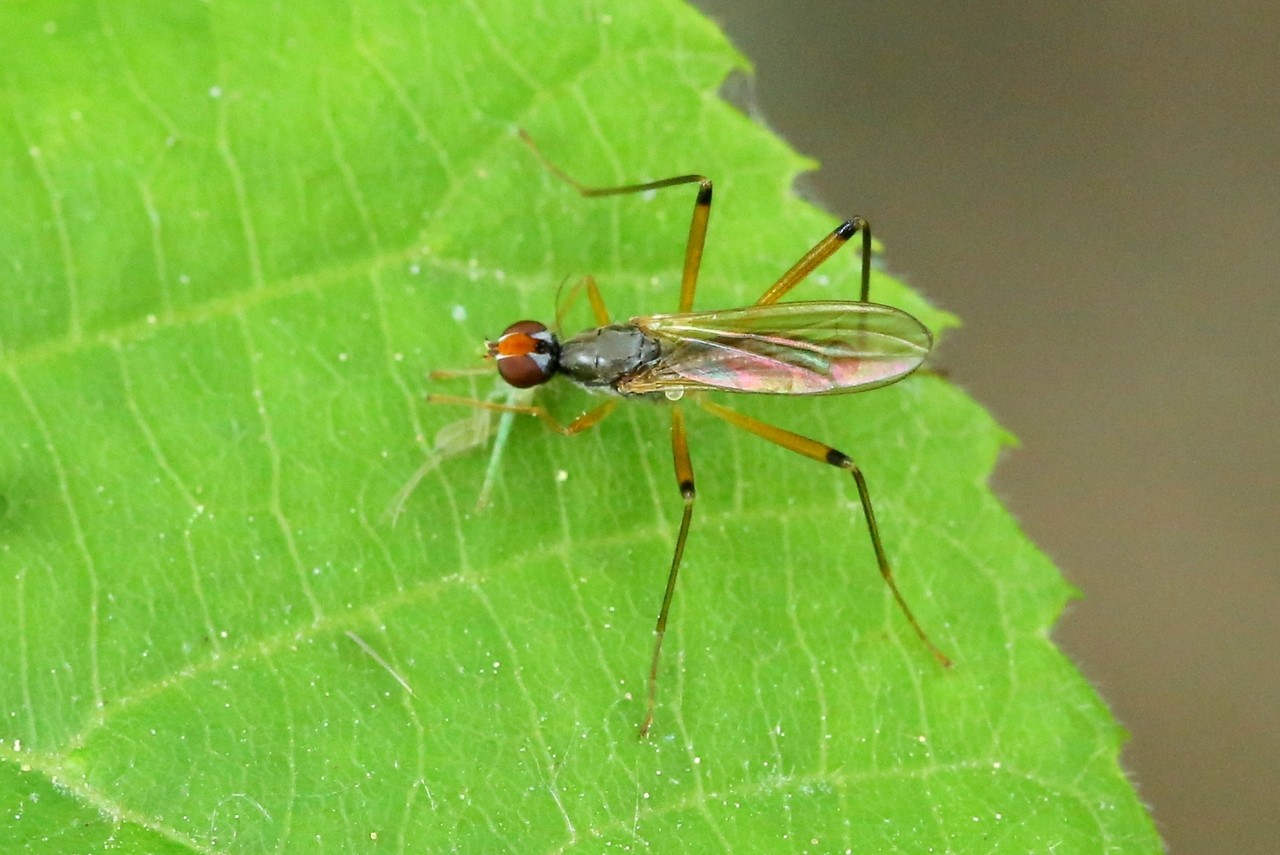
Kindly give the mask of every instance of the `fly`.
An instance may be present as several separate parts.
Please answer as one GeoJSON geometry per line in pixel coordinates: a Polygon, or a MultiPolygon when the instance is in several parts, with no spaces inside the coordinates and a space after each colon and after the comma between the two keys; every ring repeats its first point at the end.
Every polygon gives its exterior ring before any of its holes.
{"type": "Polygon", "coordinates": [[[598,326],[563,340],[540,321],[522,320],[512,324],[486,348],[502,379],[516,389],[532,389],[560,376],[590,391],[606,393],[606,400],[564,425],[539,404],[507,404],[432,393],[427,400],[536,417],[560,434],[573,435],[598,425],[626,398],[646,398],[670,403],[674,466],[683,512],[657,620],[647,683],[647,703],[639,736],[646,737],[654,720],[661,652],[682,559],[692,519],[696,493],[682,404],[689,401],[718,418],[789,450],[849,473],[855,484],[880,573],[908,623],[931,654],[945,668],[952,662],[926,635],[895,583],[883,546],[865,477],[851,457],[831,446],[740,413],[704,397],[706,392],[815,396],[853,393],[889,385],[911,374],[923,363],[932,346],[932,335],[922,323],[903,310],[869,301],[871,234],[869,223],[858,216],[846,221],[821,240],[748,307],[696,312],[692,308],[712,200],[712,180],[697,173],[626,186],[595,188],[582,185],[546,158],[522,130],[519,134],[548,170],[586,197],[625,195],[690,184],[698,187],[685,253],[678,311],[613,322],[593,278],[582,280],[598,326]],[[855,301],[779,301],[853,237],[861,234],[860,298],[855,301]]]}

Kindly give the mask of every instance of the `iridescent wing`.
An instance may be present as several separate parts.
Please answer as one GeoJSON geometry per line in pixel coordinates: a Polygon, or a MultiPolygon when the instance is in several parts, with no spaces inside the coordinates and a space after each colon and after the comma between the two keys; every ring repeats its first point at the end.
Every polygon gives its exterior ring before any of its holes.
{"type": "Polygon", "coordinates": [[[617,386],[623,394],[670,393],[708,388],[733,392],[791,395],[841,394],[884,386],[907,376],[923,362],[933,344],[931,334],[917,319],[899,309],[879,304],[852,302],[792,302],[719,311],[658,315],[631,319],[639,329],[665,343],[665,353],[659,361],[625,380],[617,386]]]}

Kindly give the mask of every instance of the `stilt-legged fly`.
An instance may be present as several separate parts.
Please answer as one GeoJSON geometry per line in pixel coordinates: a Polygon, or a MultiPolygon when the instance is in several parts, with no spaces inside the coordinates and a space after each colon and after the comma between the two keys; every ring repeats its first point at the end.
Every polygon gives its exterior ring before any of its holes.
{"type": "Polygon", "coordinates": [[[783,395],[832,395],[878,388],[901,380],[921,365],[932,346],[932,334],[916,319],[899,308],[869,302],[871,235],[869,224],[859,216],[846,221],[815,245],[749,307],[694,312],[693,303],[712,199],[712,180],[693,174],[626,186],[598,188],[584,186],[547,159],[522,130],[521,136],[547,169],[587,198],[620,195],[691,184],[698,187],[685,253],[678,313],[635,317],[623,323],[612,322],[597,284],[589,277],[583,281],[598,327],[563,340],[540,321],[522,320],[510,325],[486,350],[504,381],[519,389],[535,387],[559,375],[588,390],[608,394],[608,399],[564,425],[540,405],[512,405],[431,393],[429,401],[534,416],[561,434],[573,435],[600,424],[624,398],[646,398],[669,403],[676,480],[684,508],[657,621],[647,687],[647,705],[639,735],[646,736],[653,722],[661,650],[697,494],[681,404],[690,400],[713,415],[791,451],[848,472],[855,482],[879,570],[909,625],[938,662],[947,667],[951,662],[927,637],[897,587],[885,553],[863,473],[849,456],[830,446],[736,412],[704,397],[710,391],[783,395]],[[857,233],[861,235],[861,287],[858,301],[778,302],[857,233]]]}

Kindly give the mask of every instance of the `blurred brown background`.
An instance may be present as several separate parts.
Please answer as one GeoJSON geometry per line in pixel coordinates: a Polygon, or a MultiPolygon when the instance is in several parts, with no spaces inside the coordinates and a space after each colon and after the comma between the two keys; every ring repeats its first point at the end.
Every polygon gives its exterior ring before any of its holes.
{"type": "Polygon", "coordinates": [[[865,214],[886,243],[890,268],[966,321],[947,341],[939,362],[1022,439],[1022,447],[1005,455],[993,483],[1028,532],[1087,596],[1071,607],[1054,634],[1133,734],[1122,758],[1174,853],[1276,853],[1280,841],[1280,355],[1280,3],[1223,2],[941,3],[919,0],[836,3],[829,0],[698,0],[757,66],[748,101],[801,151],[822,160],[823,170],[802,182],[802,190],[836,215],[865,214]]]}

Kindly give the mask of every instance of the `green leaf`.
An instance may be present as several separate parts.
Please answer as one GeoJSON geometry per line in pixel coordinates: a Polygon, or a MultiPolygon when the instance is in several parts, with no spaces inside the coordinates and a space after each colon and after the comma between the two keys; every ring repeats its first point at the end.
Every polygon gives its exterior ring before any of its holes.
{"type": "MultiPolygon", "coordinates": [[[[680,513],[663,407],[631,404],[591,432],[566,440],[531,419],[515,419],[493,477],[491,508],[474,511],[491,459],[482,449],[436,461],[392,523],[386,511],[446,426],[476,414],[423,401],[427,387],[485,396],[492,381],[429,384],[428,370],[474,365],[480,342],[520,316],[551,318],[560,282],[592,273],[617,317],[674,309],[693,193],[688,189],[586,201],[544,169],[514,134],[522,126],[569,172],[598,186],[703,171],[718,182],[697,306],[746,304],[835,223],[792,195],[791,179],[811,165],[715,94],[727,74],[746,66],[712,25],[677,2],[274,4],[24,2],[7,4],[0,25],[0,289],[0,849],[43,851],[546,851],[1155,851],[1160,841],[1115,759],[1122,732],[1046,634],[1071,592],[984,486],[1006,436],[963,392],[925,375],[870,394],[812,400],[733,400],[743,411],[837,445],[862,463],[904,596],[956,667],[944,672],[913,635],[879,578],[851,480],[691,409],[689,433],[700,493],[667,643],[653,738],[638,742],[653,626],[680,513]]],[[[844,251],[796,292],[799,299],[850,299],[856,292],[857,254],[844,251]]],[[[871,293],[942,330],[952,321],[878,272],[871,293]]],[[[564,419],[582,411],[584,396],[562,389],[545,397],[564,419]]]]}

